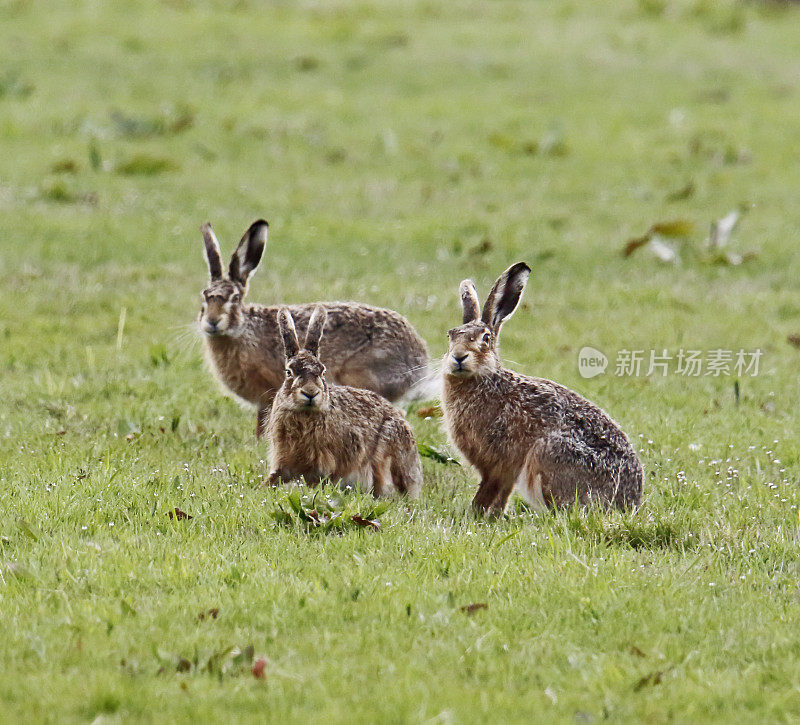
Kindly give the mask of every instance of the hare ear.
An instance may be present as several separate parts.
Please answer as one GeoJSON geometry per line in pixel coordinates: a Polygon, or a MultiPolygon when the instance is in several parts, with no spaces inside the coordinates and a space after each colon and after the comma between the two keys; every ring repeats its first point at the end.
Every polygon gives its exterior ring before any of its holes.
{"type": "Polygon", "coordinates": [[[222,278],[222,264],[219,244],[212,230],[210,223],[206,221],[200,228],[205,244],[205,254],[210,273],[211,280],[214,281],[222,278]]]}
{"type": "Polygon", "coordinates": [[[460,285],[460,293],[463,313],[462,320],[463,324],[479,319],[480,309],[479,300],[475,286],[471,280],[467,279],[462,281],[460,285]]]}
{"type": "Polygon", "coordinates": [[[520,262],[511,266],[498,278],[489,295],[483,310],[481,319],[496,335],[502,325],[514,312],[520,300],[530,273],[530,268],[525,262],[520,262]]]}
{"type": "Polygon", "coordinates": [[[229,267],[229,275],[231,280],[246,288],[248,280],[259,264],[267,241],[268,233],[268,223],[264,220],[258,220],[251,225],[242,238],[233,255],[229,267]]]}
{"type": "Polygon", "coordinates": [[[285,358],[288,360],[296,356],[299,351],[299,345],[295,326],[293,318],[288,308],[282,307],[278,313],[278,322],[283,343],[284,348],[285,358]]]}
{"type": "Polygon", "coordinates": [[[316,356],[318,356],[319,347],[327,317],[327,311],[323,306],[317,305],[314,310],[310,319],[305,340],[304,348],[316,356]]]}

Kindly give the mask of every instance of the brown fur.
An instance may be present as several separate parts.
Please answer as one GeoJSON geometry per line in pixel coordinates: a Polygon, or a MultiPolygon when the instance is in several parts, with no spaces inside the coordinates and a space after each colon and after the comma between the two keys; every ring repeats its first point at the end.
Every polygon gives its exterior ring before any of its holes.
{"type": "Polygon", "coordinates": [[[401,413],[383,398],[371,391],[345,386],[327,385],[324,363],[313,352],[319,341],[325,321],[325,308],[319,305],[312,316],[304,348],[300,350],[290,308],[281,308],[278,320],[286,351],[284,380],[275,397],[269,423],[271,454],[270,474],[265,483],[272,485],[301,477],[312,486],[325,478],[349,484],[360,482],[376,496],[386,495],[393,489],[415,498],[422,486],[422,469],[413,433],[401,413]]]}
{"type": "Polygon", "coordinates": [[[464,324],[449,331],[449,350],[443,361],[443,408],[449,433],[455,445],[480,474],[481,480],[472,505],[479,511],[502,513],[515,487],[531,504],[554,507],[597,502],[625,509],[639,504],[643,485],[643,468],[628,438],[605,412],[570,389],[548,380],[521,375],[502,367],[498,355],[498,340],[501,324],[513,314],[523,290],[530,270],[523,262],[512,266],[499,278],[487,300],[481,319],[477,319],[479,304],[473,283],[462,281],[461,292],[464,324]]]}
{"type": "MultiPolygon", "coordinates": [[[[240,399],[257,407],[257,436],[264,433],[275,393],[283,383],[283,353],[276,319],[279,308],[242,303],[249,278],[258,265],[266,242],[268,223],[258,220],[246,232],[232,257],[227,277],[223,276],[218,243],[208,223],[201,227],[211,279],[204,292],[199,324],[204,336],[206,360],[224,388],[240,399]]],[[[398,400],[427,375],[427,352],[424,343],[409,322],[397,312],[354,302],[322,302],[328,313],[327,331],[320,352],[331,382],[371,390],[391,401],[398,400]]],[[[304,336],[314,305],[304,304],[289,307],[300,333],[304,336]]]]}

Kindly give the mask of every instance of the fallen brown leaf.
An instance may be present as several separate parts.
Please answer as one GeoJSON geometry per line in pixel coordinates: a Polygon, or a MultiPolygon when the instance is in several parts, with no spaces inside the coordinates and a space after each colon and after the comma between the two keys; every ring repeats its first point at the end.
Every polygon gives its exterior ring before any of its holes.
{"type": "Polygon", "coordinates": [[[658,222],[652,225],[649,231],[650,236],[656,234],[667,237],[688,237],[694,231],[694,225],[691,221],[683,219],[677,219],[664,222],[658,222]]]}
{"type": "Polygon", "coordinates": [[[710,258],[714,263],[722,265],[737,266],[746,262],[756,259],[758,254],[752,251],[741,254],[730,252],[725,252],[716,254],[710,258]]]}
{"type": "Polygon", "coordinates": [[[217,619],[220,610],[216,607],[209,609],[205,611],[201,611],[198,615],[198,619],[203,622],[206,618],[211,619],[217,619]]]}
{"type": "Polygon", "coordinates": [[[491,241],[487,239],[483,239],[483,240],[470,248],[468,252],[471,255],[481,255],[490,252],[493,248],[491,241]]]}
{"type": "Polygon", "coordinates": [[[479,610],[488,610],[488,604],[484,603],[473,603],[471,604],[462,606],[460,609],[463,612],[470,615],[479,610]]]}
{"type": "Polygon", "coordinates": [[[324,514],[320,514],[315,508],[310,511],[306,512],[310,520],[316,525],[321,525],[326,523],[327,519],[324,514]]]}
{"type": "Polygon", "coordinates": [[[364,518],[359,515],[355,515],[350,518],[357,525],[363,527],[368,527],[373,529],[380,532],[381,528],[380,522],[376,519],[372,520],[364,518]]]}
{"type": "Polygon", "coordinates": [[[683,200],[687,199],[694,195],[695,191],[695,184],[690,181],[681,188],[667,194],[666,200],[671,202],[683,200]]]}
{"type": "Polygon", "coordinates": [[[420,408],[416,411],[417,416],[421,418],[438,417],[442,417],[443,413],[442,408],[438,405],[431,405],[420,408]]]}
{"type": "Polygon", "coordinates": [[[650,240],[650,233],[642,236],[633,238],[628,241],[623,249],[623,256],[628,257],[641,247],[647,244],[650,240]]]}
{"type": "Polygon", "coordinates": [[[166,515],[171,519],[182,520],[189,520],[193,518],[193,517],[180,509],[176,507],[172,510],[168,511],[166,515]]]}
{"type": "Polygon", "coordinates": [[[792,345],[796,347],[800,347],[800,334],[791,334],[787,336],[787,341],[792,345]]]}
{"type": "Polygon", "coordinates": [[[670,238],[683,237],[689,237],[695,228],[691,221],[682,219],[677,219],[663,222],[657,222],[652,225],[644,235],[630,239],[623,248],[622,252],[623,256],[628,257],[640,248],[646,245],[658,236],[670,238]]]}
{"type": "Polygon", "coordinates": [[[664,672],[661,669],[650,673],[642,677],[634,686],[634,691],[638,691],[647,686],[653,686],[661,683],[664,672]]]}
{"type": "Polygon", "coordinates": [[[252,669],[252,673],[254,677],[258,679],[262,679],[266,680],[266,666],[267,662],[266,658],[257,658],[253,664],[252,669]]]}

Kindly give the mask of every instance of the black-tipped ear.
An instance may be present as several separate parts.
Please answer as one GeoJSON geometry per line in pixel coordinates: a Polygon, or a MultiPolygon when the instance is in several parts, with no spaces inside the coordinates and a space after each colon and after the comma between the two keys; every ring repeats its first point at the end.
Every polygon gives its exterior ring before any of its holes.
{"type": "Polygon", "coordinates": [[[209,268],[210,276],[212,281],[222,278],[222,263],[219,244],[208,221],[199,228],[204,238],[206,260],[209,268]]]}
{"type": "Polygon", "coordinates": [[[481,316],[482,320],[496,335],[502,325],[514,312],[520,300],[530,273],[530,268],[525,262],[519,262],[508,268],[497,280],[488,297],[481,316]]]}
{"type": "Polygon", "coordinates": [[[231,259],[229,270],[230,279],[244,287],[260,262],[268,238],[268,223],[264,220],[258,220],[251,225],[242,238],[231,259]]]}
{"type": "Polygon", "coordinates": [[[288,308],[282,307],[278,313],[278,322],[284,347],[285,358],[288,360],[297,355],[299,351],[299,345],[295,326],[293,318],[288,308]]]}
{"type": "Polygon", "coordinates": [[[474,283],[468,279],[462,281],[460,285],[460,293],[463,313],[462,320],[463,324],[477,320],[480,314],[480,307],[477,292],[474,283]]]}
{"type": "Polygon", "coordinates": [[[304,348],[316,356],[318,356],[319,347],[327,317],[327,311],[323,306],[317,305],[314,310],[310,319],[305,339],[304,348]]]}

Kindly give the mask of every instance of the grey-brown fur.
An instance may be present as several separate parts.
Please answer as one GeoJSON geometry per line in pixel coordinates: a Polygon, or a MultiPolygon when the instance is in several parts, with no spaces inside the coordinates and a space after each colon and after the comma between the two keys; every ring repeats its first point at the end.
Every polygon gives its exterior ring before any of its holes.
{"type": "Polygon", "coordinates": [[[521,375],[502,367],[498,355],[498,336],[503,323],[514,313],[531,269],[519,262],[498,278],[478,319],[479,304],[474,285],[467,279],[460,285],[464,324],[449,331],[449,350],[443,361],[443,408],[447,427],[455,445],[482,477],[472,505],[479,511],[501,513],[515,488],[529,503],[553,507],[596,502],[625,509],[640,504],[644,470],[628,438],[605,412],[573,391],[549,380],[521,375]]]}
{"type": "MultiPolygon", "coordinates": [[[[237,397],[257,407],[257,436],[264,432],[274,397],[284,378],[283,351],[276,319],[279,307],[242,303],[248,281],[260,261],[267,239],[268,223],[260,219],[248,229],[232,256],[227,275],[223,274],[219,245],[209,224],[201,226],[211,279],[204,292],[199,324],[203,333],[206,358],[222,385],[237,397]]],[[[425,344],[408,321],[401,315],[393,311],[353,302],[322,302],[328,313],[327,331],[320,353],[331,381],[373,391],[390,401],[397,401],[426,376],[428,359],[425,344]]],[[[314,304],[290,306],[300,334],[304,335],[314,304]]]]}
{"type": "Polygon", "coordinates": [[[395,490],[412,497],[417,496],[422,484],[421,464],[412,430],[401,413],[383,398],[371,391],[327,383],[325,366],[316,354],[326,317],[325,307],[319,305],[313,312],[303,348],[299,346],[297,334],[290,309],[280,309],[278,320],[286,354],[284,380],[275,397],[268,428],[271,451],[270,476],[265,482],[271,485],[303,477],[311,486],[326,478],[349,484],[359,482],[378,497],[395,490]]]}

